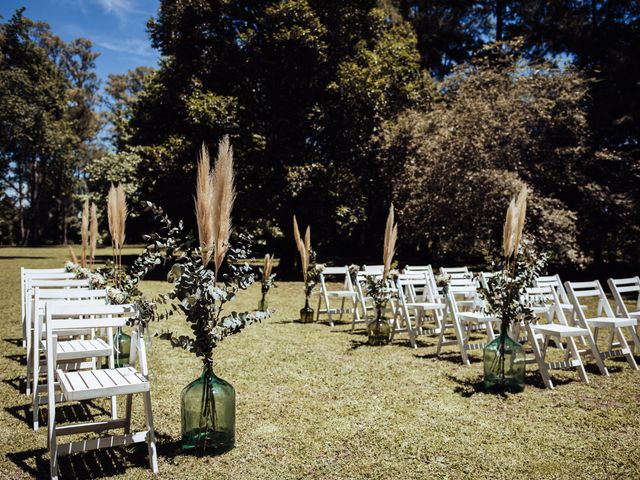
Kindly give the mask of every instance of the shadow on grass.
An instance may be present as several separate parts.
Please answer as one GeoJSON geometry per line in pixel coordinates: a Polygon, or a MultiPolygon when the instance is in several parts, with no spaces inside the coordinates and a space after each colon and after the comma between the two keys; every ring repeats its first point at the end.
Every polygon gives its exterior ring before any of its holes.
{"type": "MultiPolygon", "coordinates": [[[[109,477],[126,473],[127,469],[134,467],[149,468],[146,445],[140,444],[131,447],[123,448],[113,448],[98,450],[60,457],[58,461],[59,466],[58,471],[59,477],[64,478],[91,479],[109,477]]],[[[26,473],[37,478],[49,478],[50,470],[48,454],[48,449],[40,448],[21,452],[8,453],[6,457],[26,473]]]]}
{"type": "MultiPolygon", "coordinates": [[[[458,385],[454,388],[454,392],[465,398],[468,398],[479,393],[485,393],[489,394],[493,393],[485,390],[483,378],[461,379],[451,374],[447,374],[447,379],[458,385]]],[[[506,398],[507,394],[504,392],[496,392],[495,395],[506,398]]]]}
{"type": "Polygon", "coordinates": [[[10,355],[6,355],[4,356],[5,358],[13,361],[21,365],[22,366],[26,366],[27,361],[26,360],[26,354],[12,354],[10,355]]]}
{"type": "Polygon", "coordinates": [[[24,378],[20,376],[12,378],[3,378],[2,382],[10,386],[19,392],[21,392],[25,389],[23,389],[24,382],[24,378]]]}
{"type": "Polygon", "coordinates": [[[178,463],[176,459],[183,456],[196,457],[216,457],[224,454],[232,450],[234,447],[212,451],[208,451],[203,454],[200,450],[196,449],[182,450],[181,440],[177,440],[173,439],[167,435],[159,433],[161,434],[156,434],[158,454],[161,457],[165,458],[169,463],[176,464],[178,463]]]}
{"type": "MultiPolygon", "coordinates": [[[[460,354],[455,352],[443,352],[439,354],[435,353],[423,354],[415,354],[414,357],[419,359],[432,360],[443,360],[456,365],[463,365],[462,359],[460,354]]],[[[470,357],[473,363],[474,358],[470,357]]]]}
{"type": "Polygon", "coordinates": [[[14,346],[21,347],[22,345],[22,339],[20,338],[5,338],[2,340],[14,346]]]}
{"type": "MultiPolygon", "coordinates": [[[[67,423],[73,423],[92,421],[96,415],[110,415],[109,411],[92,401],[86,401],[79,403],[56,406],[56,414],[58,423],[62,424],[67,423]]],[[[32,403],[14,406],[5,408],[4,410],[20,421],[25,423],[32,427],[32,403]]],[[[39,420],[41,428],[47,424],[48,418],[46,405],[41,405],[39,411],[39,420]]]]}

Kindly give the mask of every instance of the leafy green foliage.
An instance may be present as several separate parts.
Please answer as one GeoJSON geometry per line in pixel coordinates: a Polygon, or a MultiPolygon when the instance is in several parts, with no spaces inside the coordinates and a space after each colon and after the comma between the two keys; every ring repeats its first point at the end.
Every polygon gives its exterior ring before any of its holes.
{"type": "Polygon", "coordinates": [[[376,142],[380,148],[379,155],[394,183],[394,201],[403,224],[403,241],[433,257],[459,254],[474,255],[481,258],[496,249],[501,239],[503,208],[510,195],[526,183],[532,193],[528,221],[529,228],[544,249],[553,251],[558,262],[581,261],[584,255],[577,242],[579,217],[583,207],[580,193],[588,179],[584,163],[591,153],[584,105],[587,93],[587,82],[572,69],[559,69],[549,62],[529,62],[520,55],[518,44],[496,46],[486,50],[469,64],[460,66],[439,85],[441,96],[431,109],[406,111],[385,125],[376,142]]]}
{"type": "Polygon", "coordinates": [[[77,39],[67,43],[51,33],[48,24],[28,20],[20,9],[5,23],[0,24],[0,150],[1,192],[9,191],[15,207],[8,241],[34,244],[44,241],[66,242],[68,233],[78,209],[76,196],[83,187],[81,171],[99,151],[95,141],[100,124],[96,111],[98,81],[94,71],[96,54],[88,40],[77,39]]]}
{"type": "Polygon", "coordinates": [[[485,310],[488,315],[495,316],[501,320],[502,331],[506,332],[513,323],[518,321],[531,322],[535,320],[535,315],[532,308],[533,300],[526,294],[526,288],[533,287],[535,280],[544,270],[547,264],[548,256],[537,252],[530,241],[524,241],[519,250],[514,260],[498,267],[493,276],[487,280],[488,288],[481,288],[480,292],[485,302],[485,310]]]}
{"type": "Polygon", "coordinates": [[[167,279],[173,284],[173,289],[167,296],[167,301],[178,300],[169,304],[168,316],[177,311],[183,312],[194,336],[175,336],[170,332],[163,333],[162,338],[169,339],[174,347],[180,347],[188,350],[203,358],[206,365],[211,363],[213,350],[219,342],[229,335],[238,333],[247,326],[266,317],[264,312],[232,312],[225,314],[223,311],[225,304],[234,300],[239,291],[248,289],[255,281],[254,273],[246,260],[249,254],[251,241],[249,237],[240,236],[238,246],[229,249],[227,256],[229,272],[223,275],[221,284],[215,279],[213,271],[203,266],[202,261],[197,249],[184,252],[177,257],[167,279]]]}

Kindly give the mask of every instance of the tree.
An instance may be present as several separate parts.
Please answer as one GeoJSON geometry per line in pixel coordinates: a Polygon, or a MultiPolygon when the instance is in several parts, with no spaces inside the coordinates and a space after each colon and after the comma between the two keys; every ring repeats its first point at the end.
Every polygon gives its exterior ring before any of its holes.
{"type": "MultiPolygon", "coordinates": [[[[374,203],[369,200],[389,196],[388,181],[383,192],[371,187],[376,171],[364,171],[370,165],[375,166],[374,154],[369,149],[369,139],[383,121],[406,107],[423,105],[429,97],[429,78],[421,71],[414,33],[403,20],[395,21],[372,0],[346,2],[300,0],[241,2],[166,0],[161,3],[158,17],[148,24],[153,43],[163,55],[162,65],[135,102],[130,124],[132,135],[125,148],[138,147],[141,195],[162,204],[170,214],[183,216],[185,211],[191,211],[196,151],[202,141],[213,144],[225,133],[230,133],[236,152],[238,175],[238,225],[270,241],[282,239],[295,212],[315,225],[320,250],[336,245],[346,231],[355,239],[364,234],[372,220],[362,214],[374,203]]],[[[281,243],[275,247],[284,254],[292,250],[281,243]]]]}
{"type": "Polygon", "coordinates": [[[21,243],[35,244],[45,240],[66,240],[67,218],[75,213],[72,201],[81,184],[81,169],[89,159],[93,149],[92,142],[99,127],[93,109],[98,81],[92,71],[95,54],[91,53],[88,41],[80,40],[67,44],[52,34],[47,24],[34,22],[23,16],[23,9],[19,9],[8,22],[0,25],[0,163],[4,170],[3,189],[15,203],[17,237],[21,243]]]}
{"type": "Polygon", "coordinates": [[[131,117],[133,105],[136,100],[138,95],[154,73],[154,69],[149,67],[140,66],[130,70],[124,74],[109,74],[105,89],[106,95],[104,99],[104,103],[107,110],[105,113],[105,119],[110,125],[110,135],[109,140],[113,146],[117,148],[124,147],[130,138],[131,133],[128,127],[129,121],[131,117]]]}
{"type": "Polygon", "coordinates": [[[573,69],[559,69],[549,62],[528,62],[517,53],[517,45],[499,45],[487,48],[468,65],[457,67],[452,75],[438,85],[442,94],[431,110],[407,111],[386,124],[378,140],[381,160],[388,164],[389,175],[394,178],[394,197],[401,219],[411,219],[402,227],[411,246],[418,247],[428,259],[454,255],[462,260],[482,257],[500,245],[504,210],[510,196],[526,183],[531,191],[528,230],[544,248],[554,252],[556,263],[579,262],[584,257],[578,241],[579,224],[591,213],[582,206],[588,189],[597,184],[589,176],[588,165],[593,154],[590,149],[585,106],[588,83],[573,69]]]}

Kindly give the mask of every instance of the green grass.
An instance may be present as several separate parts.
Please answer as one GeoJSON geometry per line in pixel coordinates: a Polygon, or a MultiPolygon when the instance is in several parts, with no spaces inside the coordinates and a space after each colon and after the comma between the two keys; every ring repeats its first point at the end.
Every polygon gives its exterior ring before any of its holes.
{"type": "MultiPolygon", "coordinates": [[[[293,322],[303,301],[301,283],[281,283],[268,297],[275,316],[222,343],[215,353],[215,372],[236,387],[237,401],[236,448],[219,456],[200,458],[180,453],[180,391],[200,374],[200,362],[186,351],[172,349],[168,343],[154,338],[150,355],[153,408],[158,441],[160,478],[272,479],[289,478],[508,478],[516,476],[534,478],[638,478],[640,474],[640,376],[620,360],[607,360],[612,377],[602,378],[590,362],[588,385],[580,382],[575,371],[554,371],[555,392],[544,389],[535,365],[528,366],[526,391],[503,397],[482,392],[482,365],[477,351],[472,366],[463,367],[451,347],[439,359],[435,355],[435,338],[421,336],[418,350],[410,348],[405,335],[397,338],[393,345],[374,348],[364,345],[365,337],[361,332],[350,334],[348,325],[302,324],[293,322]]],[[[34,433],[30,427],[31,412],[28,398],[18,390],[24,371],[19,336],[19,266],[43,268],[61,266],[67,252],[62,248],[17,249],[0,249],[0,340],[2,344],[0,396],[0,478],[46,477],[49,471],[45,427],[34,433]]],[[[60,461],[61,478],[149,478],[145,445],[71,456],[60,461]]],[[[60,409],[60,420],[97,412],[107,404],[98,402],[81,408],[71,405],[60,409]]],[[[236,310],[253,309],[258,303],[259,289],[253,288],[239,297],[236,310]]],[[[166,324],[153,324],[152,330],[187,331],[177,317],[166,324]]],[[[145,282],[148,293],[167,288],[162,282],[145,282]]],[[[141,425],[141,400],[135,399],[136,424],[141,425]]]]}

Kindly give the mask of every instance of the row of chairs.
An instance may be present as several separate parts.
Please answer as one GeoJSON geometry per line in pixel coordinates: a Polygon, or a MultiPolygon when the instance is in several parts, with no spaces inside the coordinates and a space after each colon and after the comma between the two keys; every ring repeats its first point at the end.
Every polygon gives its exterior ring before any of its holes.
{"type": "MultiPolygon", "coordinates": [[[[558,275],[538,277],[534,287],[528,289],[525,295],[539,318],[536,323],[515,325],[512,334],[531,345],[534,357],[528,361],[537,363],[546,388],[554,388],[549,371],[558,368],[576,368],[582,380],[588,382],[581,355],[592,355],[602,375],[610,375],[602,360],[612,356],[624,356],[631,367],[637,369],[632,349],[640,354],[640,341],[636,331],[640,310],[640,277],[609,279],[608,283],[616,306],[613,310],[599,281],[585,282],[562,282],[558,275]],[[547,355],[550,342],[564,352],[564,361],[547,361],[547,355]],[[610,333],[605,347],[598,348],[598,335],[603,329],[610,333]],[[587,299],[593,299],[596,306],[592,314],[588,314],[587,299]],[[632,307],[624,300],[629,294],[636,295],[632,307]]],[[[447,290],[438,287],[432,266],[408,266],[388,287],[395,290],[395,298],[389,303],[387,315],[392,319],[392,337],[400,333],[407,333],[411,345],[416,349],[418,335],[437,335],[437,355],[448,345],[456,345],[464,364],[470,364],[469,351],[482,349],[487,341],[493,340],[499,327],[499,319],[486,314],[484,302],[479,292],[480,286],[486,289],[493,273],[483,272],[475,276],[465,267],[440,269],[440,273],[448,278],[447,290]]],[[[363,292],[362,281],[366,275],[381,275],[381,266],[367,266],[352,279],[347,267],[329,267],[321,274],[318,316],[326,314],[331,325],[335,316],[352,315],[352,331],[358,323],[365,323],[371,319],[373,314],[371,302],[363,292]],[[329,277],[335,280],[337,276],[344,277],[342,289],[330,290],[329,277]],[[340,307],[330,302],[337,298],[342,300],[340,307]]]]}
{"type": "Polygon", "coordinates": [[[48,444],[50,452],[50,466],[51,478],[58,478],[58,457],[74,453],[136,443],[147,443],[151,470],[157,474],[157,457],[145,346],[142,336],[134,330],[127,365],[116,366],[116,346],[114,342],[114,331],[126,325],[136,314],[134,305],[109,305],[106,290],[91,290],[87,280],[77,280],[63,269],[23,269],[21,271],[21,301],[23,344],[27,352],[26,393],[31,396],[33,411],[33,429],[38,430],[40,405],[48,406],[48,444]],[[62,403],[99,399],[110,398],[111,414],[110,419],[59,425],[56,419],[56,406],[62,403]],[[132,398],[133,394],[142,394],[145,413],[145,428],[137,432],[131,432],[132,398]],[[101,432],[122,429],[123,433],[96,437],[79,441],[59,443],[57,437],[88,432],[101,432]],[[126,396],[125,413],[123,418],[118,417],[117,396],[126,396]]]}

